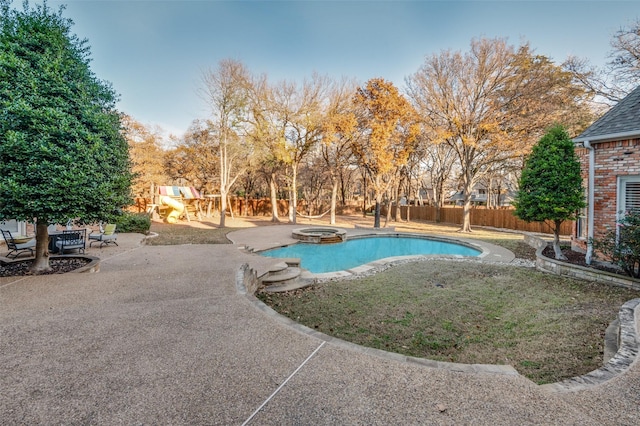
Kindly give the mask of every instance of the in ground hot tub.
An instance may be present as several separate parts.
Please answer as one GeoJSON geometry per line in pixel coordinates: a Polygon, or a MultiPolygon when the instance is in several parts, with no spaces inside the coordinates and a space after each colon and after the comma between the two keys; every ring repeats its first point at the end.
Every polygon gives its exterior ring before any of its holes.
{"type": "Polygon", "coordinates": [[[292,231],[292,238],[309,243],[336,243],[345,241],[346,237],[346,231],[335,228],[316,228],[301,228],[292,231]]]}

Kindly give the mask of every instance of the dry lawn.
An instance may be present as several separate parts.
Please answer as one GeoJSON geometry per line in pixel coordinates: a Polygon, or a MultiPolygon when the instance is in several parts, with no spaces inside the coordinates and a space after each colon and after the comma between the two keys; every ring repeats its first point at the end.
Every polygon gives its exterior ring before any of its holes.
{"type": "Polygon", "coordinates": [[[179,222],[176,224],[169,224],[158,221],[154,221],[151,226],[150,231],[159,235],[156,237],[147,239],[147,244],[152,245],[170,245],[193,244],[230,244],[231,242],[226,238],[226,234],[238,228],[220,228],[211,222],[179,222]]]}
{"type": "Polygon", "coordinates": [[[602,366],[604,332],[624,302],[638,296],[636,291],[564,278],[536,271],[531,268],[466,261],[429,260],[397,266],[376,275],[356,280],[328,283],[293,292],[277,294],[261,294],[260,298],[279,312],[313,329],[357,344],[428,359],[473,364],[509,364],[536,383],[548,383],[583,374],[602,366]]]}

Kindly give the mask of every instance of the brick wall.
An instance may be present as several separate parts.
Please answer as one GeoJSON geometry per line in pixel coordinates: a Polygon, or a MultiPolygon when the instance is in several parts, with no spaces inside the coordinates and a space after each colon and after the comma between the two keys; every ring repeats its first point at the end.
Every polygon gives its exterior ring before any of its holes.
{"type": "MultiPolygon", "coordinates": [[[[618,176],[640,175],[640,139],[596,143],[591,143],[595,150],[594,197],[594,238],[598,239],[611,227],[615,226],[616,222],[617,202],[617,180],[618,176]]],[[[580,147],[575,150],[580,160],[584,185],[585,189],[588,184],[589,162],[589,152],[586,148],[580,147]]],[[[574,246],[584,249],[586,242],[574,239],[574,246]]]]}

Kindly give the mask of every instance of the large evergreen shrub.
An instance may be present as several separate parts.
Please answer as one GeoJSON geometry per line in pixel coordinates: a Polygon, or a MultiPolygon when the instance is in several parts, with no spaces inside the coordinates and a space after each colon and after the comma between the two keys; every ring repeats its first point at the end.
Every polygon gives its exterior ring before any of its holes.
{"type": "Polygon", "coordinates": [[[118,232],[126,232],[148,234],[150,229],[151,224],[151,220],[148,214],[144,213],[139,213],[123,212],[121,216],[117,217],[115,221],[117,228],[118,232]]]}
{"type": "Polygon", "coordinates": [[[546,132],[533,148],[525,164],[519,184],[519,189],[514,202],[516,216],[525,221],[547,222],[554,233],[554,250],[556,259],[566,259],[560,250],[559,237],[561,224],[567,220],[574,220],[578,211],[585,207],[584,194],[580,169],[580,164],[574,150],[573,142],[564,128],[560,125],[556,125],[546,132]]]}

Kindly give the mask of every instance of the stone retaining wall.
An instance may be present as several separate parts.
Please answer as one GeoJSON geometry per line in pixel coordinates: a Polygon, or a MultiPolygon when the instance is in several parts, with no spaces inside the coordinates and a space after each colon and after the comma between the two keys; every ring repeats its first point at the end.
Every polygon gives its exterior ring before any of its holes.
{"type": "Polygon", "coordinates": [[[532,234],[524,234],[524,241],[529,245],[537,249],[536,254],[536,267],[540,270],[550,272],[564,276],[618,286],[640,291],[640,280],[630,277],[618,274],[572,264],[558,260],[549,258],[542,254],[548,243],[548,242],[532,234]]]}
{"type": "Polygon", "coordinates": [[[618,315],[619,326],[618,339],[618,350],[614,356],[604,364],[604,366],[585,375],[572,378],[559,382],[541,386],[546,390],[554,392],[561,392],[582,390],[588,387],[602,383],[626,371],[635,361],[639,351],[640,343],[637,326],[640,315],[640,299],[634,299],[625,303],[621,308],[618,315]]]}

